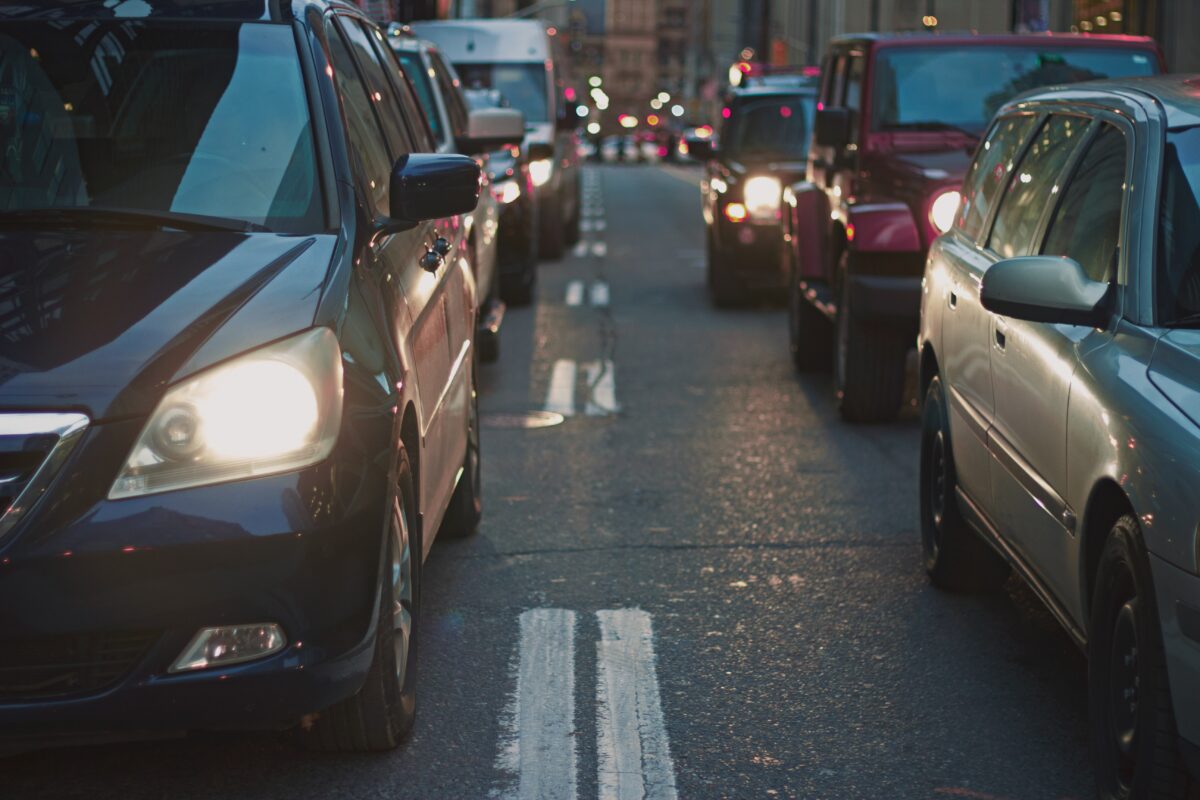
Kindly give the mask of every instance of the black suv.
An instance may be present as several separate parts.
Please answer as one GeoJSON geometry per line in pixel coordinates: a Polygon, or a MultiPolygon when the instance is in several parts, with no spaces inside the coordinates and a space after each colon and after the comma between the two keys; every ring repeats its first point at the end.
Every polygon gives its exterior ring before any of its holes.
{"type": "Polygon", "coordinates": [[[173,0],[116,4],[99,0],[6,2],[0,22],[0,361],[0,741],[210,729],[285,729],[304,719],[306,740],[327,749],[380,750],[395,747],[413,724],[422,560],[436,534],[471,534],[481,518],[474,342],[477,303],[462,236],[462,216],[476,207],[481,169],[466,155],[437,155],[415,98],[380,30],[351,4],[310,0],[173,0]]]}
{"type": "Polygon", "coordinates": [[[751,289],[783,290],[787,279],[781,268],[781,188],[803,177],[815,106],[816,86],[783,84],[734,90],[722,112],[724,119],[717,141],[693,137],[688,140],[689,154],[706,163],[702,192],[703,213],[707,228],[708,287],[715,304],[722,307],[742,304],[751,289]]]}

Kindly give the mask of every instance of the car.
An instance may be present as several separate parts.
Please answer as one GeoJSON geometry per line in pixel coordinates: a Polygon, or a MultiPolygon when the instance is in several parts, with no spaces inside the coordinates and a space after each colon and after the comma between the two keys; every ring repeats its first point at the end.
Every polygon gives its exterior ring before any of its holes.
{"type": "Polygon", "coordinates": [[[921,275],[929,243],[948,227],[959,201],[958,189],[978,139],[996,109],[1016,93],[1041,86],[1095,78],[1147,75],[1162,71],[1162,54],[1154,41],[1146,37],[1060,34],[1000,35],[918,34],[854,35],[833,39],[823,65],[821,91],[805,179],[785,191],[784,270],[788,274],[789,342],[795,367],[802,372],[833,368],[835,393],[842,418],[850,422],[883,422],[895,418],[904,403],[908,360],[917,329],[921,275]]]}
{"type": "Polygon", "coordinates": [[[0,390],[0,453],[4,474],[0,543],[0,740],[4,748],[213,729],[294,730],[309,747],[371,752],[397,747],[413,725],[421,621],[421,566],[436,537],[473,534],[482,514],[474,336],[478,306],[462,230],[480,192],[480,167],[468,156],[437,153],[418,104],[380,30],[352,4],[330,0],[198,4],[180,0],[116,7],[101,0],[7,3],[0,27],[7,76],[19,74],[27,92],[0,91],[7,155],[0,187],[0,322],[6,332],[0,390]]]}
{"type": "Polygon", "coordinates": [[[693,136],[688,142],[688,155],[703,162],[706,170],[701,182],[702,210],[706,226],[707,286],[714,304],[720,308],[743,305],[754,291],[782,292],[786,276],[780,269],[782,245],[781,216],[782,187],[803,178],[817,93],[810,87],[785,85],[733,90],[722,113],[724,121],[717,139],[693,136]]]}
{"type": "Polygon", "coordinates": [[[923,402],[920,466],[920,526],[924,565],[934,585],[953,590],[993,587],[1011,567],[1026,580],[1088,656],[1087,682],[1092,756],[1100,798],[1192,797],[1200,788],[1200,511],[1196,503],[1200,474],[1200,213],[1200,78],[1167,76],[1088,83],[1027,94],[1002,106],[967,172],[962,204],[947,231],[931,247],[922,285],[919,348],[923,402]]]}
{"type": "MultiPolygon", "coordinates": [[[[515,306],[528,306],[536,295],[540,232],[536,199],[527,155],[519,144],[491,152],[486,167],[492,192],[500,206],[500,228],[497,246],[500,275],[500,293],[505,302],[515,306]]],[[[499,91],[490,89],[466,89],[464,94],[471,109],[508,108],[507,102],[499,91]]]]}
{"type": "MultiPolygon", "coordinates": [[[[466,217],[465,237],[480,301],[479,330],[476,339],[480,360],[494,362],[500,353],[500,331],[506,307],[502,297],[504,279],[514,283],[512,273],[501,275],[498,268],[499,233],[504,195],[492,187],[488,152],[519,145],[524,136],[524,117],[520,112],[496,107],[469,109],[458,77],[433,44],[418,38],[403,28],[393,26],[388,29],[388,40],[415,92],[439,153],[462,153],[477,158],[483,170],[484,182],[476,210],[466,217]]],[[[530,281],[526,275],[517,274],[517,282],[522,285],[530,281]]]]}
{"type": "Polygon", "coordinates": [[[573,102],[566,100],[567,59],[558,36],[543,21],[528,19],[460,19],[414,22],[411,27],[418,35],[436,42],[457,69],[466,87],[498,89],[513,107],[524,113],[529,131],[522,145],[530,161],[530,172],[535,184],[540,228],[539,256],[548,259],[558,259],[580,238],[581,204],[580,160],[577,150],[577,127],[580,122],[573,102]]]}

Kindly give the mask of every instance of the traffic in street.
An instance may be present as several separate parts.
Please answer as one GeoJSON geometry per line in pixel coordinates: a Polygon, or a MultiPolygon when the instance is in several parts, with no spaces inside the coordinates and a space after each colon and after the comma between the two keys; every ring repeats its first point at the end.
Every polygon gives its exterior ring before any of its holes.
{"type": "MultiPolygon", "coordinates": [[[[422,0],[16,0],[0,15],[0,798],[382,798],[524,800],[749,798],[1200,799],[1200,78],[1171,71],[1187,59],[1147,13],[1013,7],[1011,17],[968,3],[969,30],[872,2],[866,33],[843,32],[798,49],[753,27],[772,17],[768,0],[739,22],[736,53],[686,8],[613,4],[618,36],[604,38],[601,0],[427,4],[422,0]],[[664,37],[627,47],[637,25],[664,37]],[[705,65],[683,55],[690,40],[704,43],[705,65]],[[656,47],[660,72],[638,71],[656,47]]],[[[817,0],[803,28],[816,37],[817,0]]]]}

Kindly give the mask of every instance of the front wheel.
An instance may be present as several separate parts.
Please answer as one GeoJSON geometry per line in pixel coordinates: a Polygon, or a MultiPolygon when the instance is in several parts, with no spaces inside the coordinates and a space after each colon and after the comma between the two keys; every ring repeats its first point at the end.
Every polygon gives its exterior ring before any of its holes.
{"type": "Polygon", "coordinates": [[[351,752],[384,751],[396,748],[408,735],[415,721],[421,550],[418,539],[412,533],[417,530],[411,470],[406,454],[401,450],[395,488],[388,514],[388,538],[385,551],[385,567],[378,592],[379,600],[374,656],[364,684],[356,694],[321,713],[311,729],[302,733],[305,744],[316,750],[351,752]]]}
{"type": "Polygon", "coordinates": [[[871,325],[858,318],[851,303],[850,279],[843,268],[840,295],[837,310],[834,355],[835,386],[841,415],[845,421],[859,423],[886,422],[895,418],[903,400],[908,342],[901,332],[888,327],[871,325]]]}
{"type": "Polygon", "coordinates": [[[1114,524],[1102,550],[1093,595],[1088,646],[1088,684],[1092,759],[1097,778],[1098,795],[1105,800],[1158,800],[1195,798],[1200,792],[1182,763],[1166,666],[1166,660],[1149,567],[1135,516],[1125,515],[1114,524]]]}

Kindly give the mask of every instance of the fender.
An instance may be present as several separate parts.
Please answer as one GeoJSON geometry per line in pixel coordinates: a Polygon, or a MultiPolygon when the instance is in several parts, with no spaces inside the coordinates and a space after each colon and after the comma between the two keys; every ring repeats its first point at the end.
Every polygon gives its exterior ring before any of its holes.
{"type": "Polygon", "coordinates": [[[920,235],[911,211],[906,204],[899,202],[873,202],[849,205],[846,212],[848,246],[855,252],[918,252],[922,250],[920,235]]]}
{"type": "Polygon", "coordinates": [[[831,263],[829,250],[830,246],[829,225],[830,213],[828,200],[824,192],[811,182],[803,181],[792,185],[785,190],[784,196],[788,207],[785,211],[787,221],[784,232],[784,247],[791,249],[795,257],[798,277],[802,280],[827,280],[827,265],[831,263]]]}

